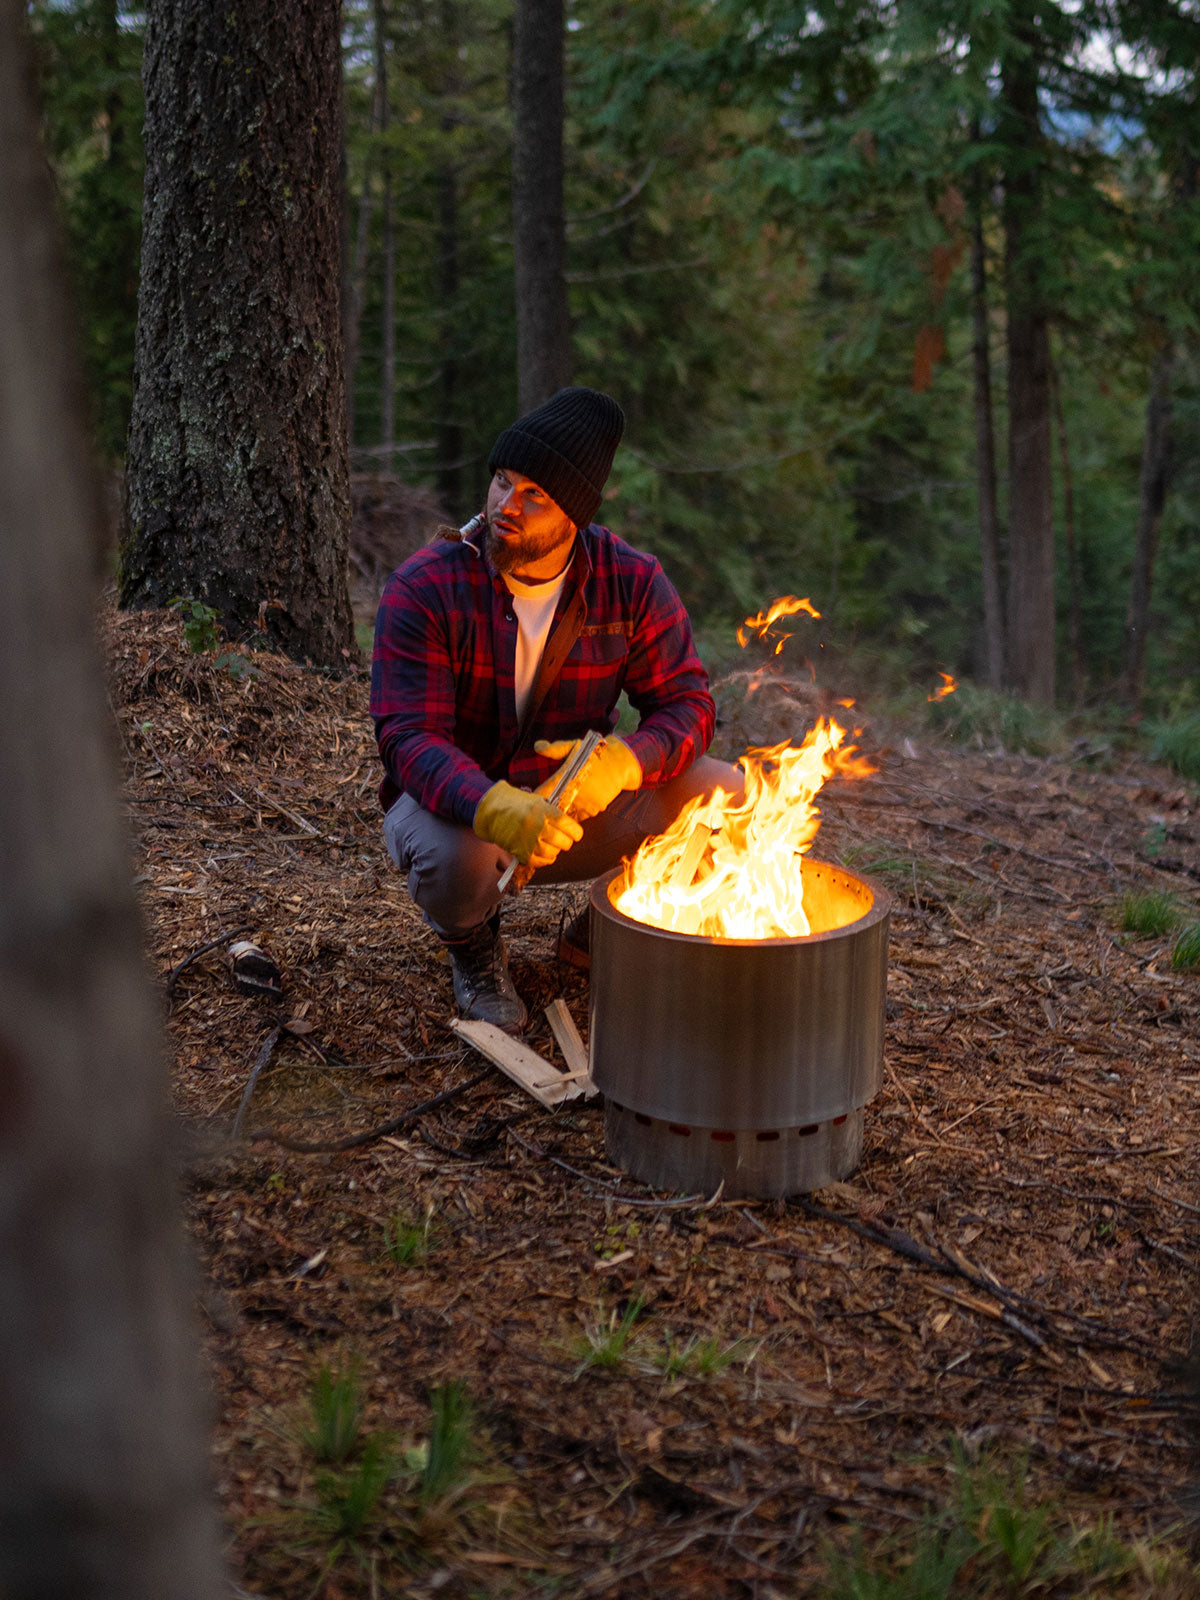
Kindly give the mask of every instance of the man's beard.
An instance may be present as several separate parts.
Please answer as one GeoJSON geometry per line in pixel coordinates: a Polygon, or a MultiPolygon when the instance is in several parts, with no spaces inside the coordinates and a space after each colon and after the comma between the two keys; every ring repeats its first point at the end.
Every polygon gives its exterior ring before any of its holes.
{"type": "Polygon", "coordinates": [[[540,557],[544,552],[535,538],[525,535],[516,538],[500,539],[489,527],[486,542],[488,555],[497,571],[501,573],[512,573],[540,557]]]}
{"type": "Polygon", "coordinates": [[[539,534],[522,531],[515,537],[501,538],[496,535],[489,524],[486,542],[487,553],[497,571],[501,573],[513,574],[543,558],[563,539],[565,532],[539,534]]]}

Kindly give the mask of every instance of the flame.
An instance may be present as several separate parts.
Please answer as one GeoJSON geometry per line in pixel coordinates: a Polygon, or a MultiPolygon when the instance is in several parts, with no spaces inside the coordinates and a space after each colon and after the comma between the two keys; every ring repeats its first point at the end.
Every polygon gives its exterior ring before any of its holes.
{"type": "Polygon", "coordinates": [[[754,939],[803,936],[812,930],[803,903],[802,857],[818,831],[819,814],[814,798],[826,780],[837,773],[862,776],[877,770],[851,746],[844,746],[846,732],[837,722],[820,719],[797,749],[787,744],[748,751],[739,761],[746,775],[744,800],[737,802],[722,789],[689,803],[666,833],[646,840],[611,891],[612,904],[628,917],[668,930],[717,938],[754,939]]]}
{"type": "Polygon", "coordinates": [[[932,702],[939,701],[956,692],[958,688],[958,684],[952,675],[940,670],[939,675],[943,681],[941,686],[932,693],[927,696],[927,701],[932,702]]]}
{"type": "Polygon", "coordinates": [[[807,598],[785,596],[773,602],[767,610],[747,619],[737,631],[738,644],[744,649],[752,636],[766,642],[777,639],[773,653],[778,655],[791,635],[790,633],[777,634],[772,627],[780,619],[804,612],[814,619],[819,619],[821,615],[807,598]]]}

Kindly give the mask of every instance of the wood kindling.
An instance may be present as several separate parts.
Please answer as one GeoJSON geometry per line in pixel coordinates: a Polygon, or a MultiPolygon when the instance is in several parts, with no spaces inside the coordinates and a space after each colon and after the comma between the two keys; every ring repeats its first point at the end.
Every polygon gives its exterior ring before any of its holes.
{"type": "Polygon", "coordinates": [[[566,1101],[596,1092],[586,1069],[581,1077],[575,1072],[564,1074],[534,1051],[492,1023],[454,1018],[450,1020],[449,1027],[549,1110],[566,1101]]]}

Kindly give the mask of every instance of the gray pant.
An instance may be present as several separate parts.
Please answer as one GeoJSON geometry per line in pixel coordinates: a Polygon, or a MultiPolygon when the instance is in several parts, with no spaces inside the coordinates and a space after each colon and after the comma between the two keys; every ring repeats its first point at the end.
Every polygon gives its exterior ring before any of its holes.
{"type": "MultiPolygon", "coordinates": [[[[402,795],[387,812],[383,826],[385,844],[394,862],[407,876],[410,895],[431,926],[444,938],[460,938],[489,918],[499,905],[498,880],[513,858],[506,851],[479,838],[470,828],[429,813],[408,795],[402,795]]],[[[623,793],[602,813],[582,824],[583,837],[548,867],[538,870],[530,881],[534,885],[589,881],[618,865],[624,857],[632,854],[646,837],[664,832],[690,798],[710,794],[718,786],[740,797],[744,778],[739,768],[705,756],[664,786],[623,793]]]]}

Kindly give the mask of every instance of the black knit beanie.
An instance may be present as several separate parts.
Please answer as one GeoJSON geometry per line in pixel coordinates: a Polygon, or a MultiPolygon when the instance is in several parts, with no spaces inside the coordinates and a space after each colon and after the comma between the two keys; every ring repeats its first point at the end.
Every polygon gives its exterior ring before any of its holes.
{"type": "Polygon", "coordinates": [[[543,404],[524,415],[499,436],[489,456],[489,472],[503,467],[520,473],[536,482],[578,527],[587,526],[595,517],[624,427],[624,414],[616,401],[601,392],[578,386],[562,389],[543,404]]]}

